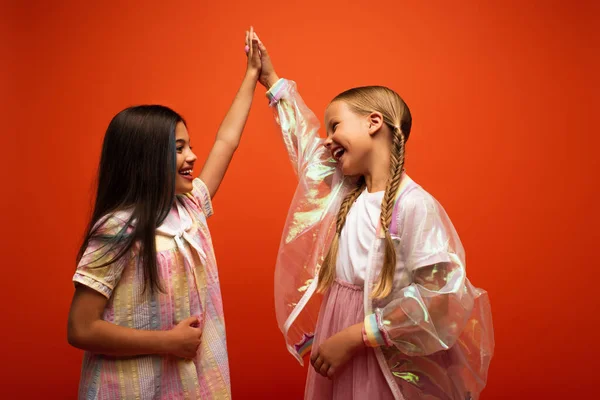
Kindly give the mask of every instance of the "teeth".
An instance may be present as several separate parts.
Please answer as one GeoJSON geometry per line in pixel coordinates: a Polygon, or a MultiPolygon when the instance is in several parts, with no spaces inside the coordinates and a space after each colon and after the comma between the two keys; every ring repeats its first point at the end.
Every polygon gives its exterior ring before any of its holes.
{"type": "Polygon", "coordinates": [[[180,171],[180,174],[189,175],[192,173],[192,170],[183,170],[185,171],[180,171]]]}
{"type": "Polygon", "coordinates": [[[334,158],[336,158],[336,159],[340,157],[341,157],[341,156],[344,151],[344,149],[340,148],[339,148],[335,150],[333,154],[334,158]]]}

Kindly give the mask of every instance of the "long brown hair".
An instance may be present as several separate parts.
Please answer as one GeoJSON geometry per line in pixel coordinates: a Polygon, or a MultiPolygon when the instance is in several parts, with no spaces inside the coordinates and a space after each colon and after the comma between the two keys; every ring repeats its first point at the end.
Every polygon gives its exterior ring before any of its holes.
{"type": "Polygon", "coordinates": [[[175,198],[176,159],[175,140],[175,127],[180,122],[185,123],[184,119],[176,112],[166,107],[158,105],[145,105],[127,108],[116,115],[111,121],[105,134],[99,166],[95,205],[91,219],[77,257],[77,264],[81,260],[90,242],[96,240],[103,243],[104,252],[99,257],[115,253],[101,267],[117,262],[122,257],[138,242],[140,246],[139,253],[145,279],[144,290],[149,287],[153,291],[162,289],[156,262],[155,230],[166,218],[175,198]],[[132,209],[132,214],[121,230],[113,235],[104,235],[103,224],[98,224],[103,218],[123,209],[132,209]],[[127,233],[127,228],[135,220],[135,225],[131,233],[127,233]]]}
{"type": "MultiPolygon", "coordinates": [[[[376,286],[372,294],[376,298],[385,298],[392,290],[396,259],[396,255],[394,247],[389,231],[395,196],[398,190],[404,166],[404,157],[405,143],[409,138],[412,122],[411,114],[407,105],[396,92],[388,88],[380,86],[367,86],[349,89],[335,97],[332,101],[342,101],[348,105],[352,111],[359,115],[368,115],[375,111],[382,114],[384,123],[389,127],[392,134],[392,143],[390,165],[390,176],[388,180],[382,202],[380,220],[385,236],[385,254],[384,263],[376,286]]],[[[347,215],[354,202],[362,192],[366,186],[364,178],[360,178],[355,188],[348,193],[342,202],[337,215],[336,226],[336,233],[319,272],[318,290],[322,292],[329,288],[335,278],[336,263],[339,244],[339,237],[346,220],[347,215]]]]}

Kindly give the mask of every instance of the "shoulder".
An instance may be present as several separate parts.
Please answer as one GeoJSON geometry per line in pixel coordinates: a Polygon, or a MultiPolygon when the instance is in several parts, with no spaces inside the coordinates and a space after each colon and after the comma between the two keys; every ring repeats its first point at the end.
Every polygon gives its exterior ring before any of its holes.
{"type": "Polygon", "coordinates": [[[440,206],[438,201],[428,192],[419,185],[416,185],[411,188],[403,195],[399,199],[398,209],[400,215],[404,215],[412,213],[424,214],[431,213],[437,213],[440,206]]]}
{"type": "Polygon", "coordinates": [[[135,222],[131,220],[132,212],[131,210],[120,210],[105,215],[98,219],[93,228],[94,236],[111,236],[119,234],[126,226],[133,228],[135,222]]]}

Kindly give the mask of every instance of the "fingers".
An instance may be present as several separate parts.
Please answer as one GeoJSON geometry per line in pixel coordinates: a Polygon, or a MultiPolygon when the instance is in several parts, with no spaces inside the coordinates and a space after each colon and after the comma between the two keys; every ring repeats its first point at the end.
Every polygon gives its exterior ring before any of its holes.
{"type": "Polygon", "coordinates": [[[311,363],[316,372],[323,376],[324,377],[330,377],[329,375],[333,376],[334,370],[329,363],[325,361],[322,357],[317,354],[314,354],[311,358],[311,363]]]}
{"type": "Polygon", "coordinates": [[[257,40],[252,40],[252,51],[253,55],[259,55],[259,45],[257,40]]]}
{"type": "Polygon", "coordinates": [[[258,45],[261,52],[265,54],[266,54],[267,50],[266,47],[260,39],[256,33],[254,34],[255,40],[259,41],[258,42],[258,45]]]}
{"type": "Polygon", "coordinates": [[[267,55],[268,54],[267,51],[266,47],[262,44],[263,43],[259,41],[258,44],[259,49],[263,55],[267,55]]]}
{"type": "Polygon", "coordinates": [[[195,329],[197,329],[196,336],[199,340],[202,338],[202,329],[198,328],[195,329]]]}
{"type": "Polygon", "coordinates": [[[325,362],[323,362],[323,363],[318,371],[323,377],[328,377],[328,372],[330,368],[330,367],[329,363],[325,362]]]}
{"type": "Polygon", "coordinates": [[[190,344],[186,345],[181,354],[180,357],[185,359],[188,360],[192,360],[196,358],[201,342],[199,340],[196,345],[190,344]]]}
{"type": "Polygon", "coordinates": [[[320,370],[323,365],[324,361],[321,357],[319,357],[312,363],[313,367],[317,373],[320,373],[320,370]]]}
{"type": "Polygon", "coordinates": [[[254,30],[251,25],[250,30],[245,32],[245,53],[250,57],[255,54],[260,54],[261,56],[267,52],[266,48],[254,30]]]}
{"type": "Polygon", "coordinates": [[[269,55],[267,49],[264,45],[259,39],[258,42],[258,48],[262,59],[268,59],[269,57],[269,55]]]}
{"type": "Polygon", "coordinates": [[[259,37],[255,32],[254,35],[253,39],[257,41],[259,44],[259,46],[263,46],[261,47],[266,48],[262,42],[259,37]]]}
{"type": "Polygon", "coordinates": [[[258,42],[258,49],[259,49],[261,53],[261,57],[263,55],[267,55],[267,49],[266,47],[260,39],[258,35],[255,32],[254,34],[254,38],[252,38],[258,42]]]}
{"type": "Polygon", "coordinates": [[[249,48],[248,56],[251,58],[254,54],[253,42],[254,36],[254,31],[252,25],[250,28],[249,35],[249,39],[247,45],[249,48]]]}
{"type": "Polygon", "coordinates": [[[192,360],[197,356],[198,348],[199,350],[199,345],[198,345],[193,352],[189,352],[186,356],[185,359],[192,360]]]}
{"type": "Polygon", "coordinates": [[[335,369],[334,367],[330,367],[327,372],[327,377],[330,379],[332,379],[334,374],[335,374],[335,369]]]}
{"type": "Polygon", "coordinates": [[[312,364],[314,368],[315,361],[319,358],[319,351],[317,350],[318,351],[314,351],[310,358],[311,366],[312,364]]]}
{"type": "Polygon", "coordinates": [[[320,354],[318,350],[311,355],[310,360],[311,363],[316,372],[325,377],[329,379],[332,379],[335,372],[335,368],[330,365],[320,354]]]}
{"type": "Polygon", "coordinates": [[[196,326],[200,324],[200,320],[198,316],[191,316],[181,321],[181,324],[183,324],[187,326],[192,326],[196,325],[196,326]]]}

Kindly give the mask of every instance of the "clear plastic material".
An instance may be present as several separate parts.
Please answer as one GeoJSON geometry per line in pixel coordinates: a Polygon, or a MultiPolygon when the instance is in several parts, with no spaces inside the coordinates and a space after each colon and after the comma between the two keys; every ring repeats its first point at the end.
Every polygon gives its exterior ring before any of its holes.
{"type": "MultiPolygon", "coordinates": [[[[390,230],[396,247],[397,265],[393,291],[386,299],[375,300],[365,295],[365,313],[378,313],[381,333],[389,344],[375,349],[383,372],[396,399],[477,399],[487,380],[487,373],[494,348],[494,341],[490,307],[486,292],[471,285],[466,276],[464,251],[452,223],[439,203],[406,176],[410,183],[401,185],[401,191],[390,230]]],[[[281,80],[268,94],[275,108],[276,121],[281,128],[284,144],[300,182],[291,204],[280,245],[275,274],[275,305],[278,324],[284,335],[289,351],[302,363],[302,358],[310,349],[322,297],[315,292],[317,274],[335,231],[335,216],[349,184],[326,149],[322,146],[323,140],[318,134],[319,122],[300,97],[293,81],[281,80]]],[[[364,293],[371,293],[383,260],[384,240],[378,237],[372,247],[364,293]]]]}

